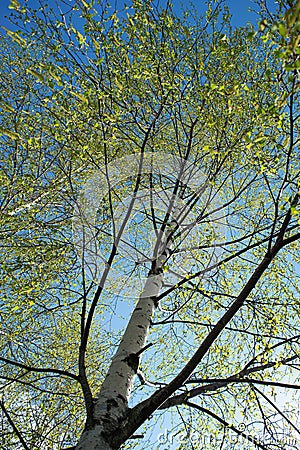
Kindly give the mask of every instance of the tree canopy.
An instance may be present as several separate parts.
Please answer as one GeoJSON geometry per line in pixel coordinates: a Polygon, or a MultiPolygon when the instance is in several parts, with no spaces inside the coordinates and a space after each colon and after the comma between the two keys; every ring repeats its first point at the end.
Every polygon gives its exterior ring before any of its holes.
{"type": "Polygon", "coordinates": [[[234,28],[225,1],[210,1],[202,17],[192,7],[178,15],[168,1],[160,4],[147,0],[132,0],[129,5],[84,0],[49,2],[11,1],[11,26],[0,38],[1,65],[0,125],[1,233],[1,296],[0,311],[1,445],[4,450],[23,449],[115,450],[120,448],[195,449],[295,449],[299,447],[299,314],[300,240],[299,172],[300,1],[279,0],[276,13],[264,1],[258,2],[259,24],[234,28]]]}

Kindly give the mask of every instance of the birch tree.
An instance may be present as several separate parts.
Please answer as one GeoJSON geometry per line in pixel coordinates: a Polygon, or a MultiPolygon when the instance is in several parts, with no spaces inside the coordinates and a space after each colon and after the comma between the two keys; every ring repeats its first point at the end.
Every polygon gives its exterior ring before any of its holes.
{"type": "Polygon", "coordinates": [[[260,6],[260,24],[237,29],[231,27],[229,10],[223,2],[210,2],[201,18],[192,11],[177,16],[168,2],[159,6],[149,1],[133,0],[129,6],[84,1],[58,2],[51,10],[42,2],[36,11],[30,2],[11,1],[12,26],[1,39],[1,226],[2,230],[1,369],[2,448],[12,449],[116,450],[120,448],[216,449],[231,448],[291,449],[299,447],[298,407],[299,333],[299,80],[299,2],[280,1],[277,13],[271,13],[264,1],[260,6]]]}

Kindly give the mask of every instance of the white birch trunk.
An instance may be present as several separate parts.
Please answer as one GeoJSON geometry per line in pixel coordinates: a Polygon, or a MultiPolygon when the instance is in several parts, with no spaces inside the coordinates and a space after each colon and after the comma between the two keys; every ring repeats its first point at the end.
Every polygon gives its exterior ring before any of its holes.
{"type": "Polygon", "coordinates": [[[102,434],[104,431],[103,425],[96,425],[93,429],[85,431],[82,435],[78,444],[76,447],[76,450],[115,450],[111,446],[105,439],[102,434]]]}
{"type": "MultiPolygon", "coordinates": [[[[170,227],[168,234],[165,234],[159,245],[160,249],[158,258],[156,259],[155,270],[150,272],[145,284],[143,291],[132,314],[117,351],[113,358],[109,369],[98,396],[95,400],[94,407],[94,418],[95,426],[93,429],[84,431],[78,444],[75,450],[117,450],[109,444],[109,436],[114,436],[121,425],[121,423],[126,417],[128,407],[128,403],[134,380],[139,364],[139,355],[145,346],[148,337],[150,325],[156,306],[156,299],[160,292],[163,280],[162,266],[170,251],[170,242],[168,242],[168,238],[172,232],[172,227],[170,227]]],[[[172,221],[171,225],[176,225],[176,221],[172,221]]]]}
{"type": "Polygon", "coordinates": [[[149,275],[146,281],[144,289],[133,312],[118,349],[113,359],[106,377],[101,388],[99,395],[95,400],[94,411],[95,428],[85,431],[82,436],[75,450],[112,450],[109,444],[104,439],[103,434],[110,434],[126,416],[129,399],[138,365],[138,357],[134,358],[134,355],[144,348],[148,337],[150,324],[155,308],[155,299],[158,295],[162,285],[163,276],[162,273],[158,275],[149,275]]]}

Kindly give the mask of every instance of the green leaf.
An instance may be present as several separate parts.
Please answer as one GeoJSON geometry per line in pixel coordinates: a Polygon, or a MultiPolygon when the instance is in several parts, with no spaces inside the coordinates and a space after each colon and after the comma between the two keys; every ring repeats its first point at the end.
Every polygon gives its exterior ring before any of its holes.
{"type": "Polygon", "coordinates": [[[35,76],[36,77],[38,82],[44,82],[44,78],[43,75],[38,72],[34,69],[30,68],[27,68],[26,72],[30,74],[35,76]]]}
{"type": "Polygon", "coordinates": [[[278,29],[280,34],[284,39],[287,35],[287,31],[285,25],[282,23],[281,22],[278,26],[278,29]]]}
{"type": "Polygon", "coordinates": [[[19,134],[11,130],[6,129],[2,127],[0,127],[0,131],[2,134],[7,136],[14,140],[19,140],[21,139],[19,134]]]}
{"type": "Polygon", "coordinates": [[[8,8],[14,10],[19,10],[20,8],[20,4],[18,0],[10,0],[10,4],[9,4],[8,8]]]}
{"type": "Polygon", "coordinates": [[[1,26],[2,29],[6,30],[7,35],[9,35],[12,39],[14,41],[20,45],[22,46],[26,46],[27,44],[26,40],[22,37],[20,36],[20,32],[15,32],[8,29],[4,26],[1,26]]]}
{"type": "Polygon", "coordinates": [[[76,97],[85,103],[88,104],[88,100],[85,96],[85,95],[82,94],[72,90],[70,91],[71,95],[72,95],[76,97]]]}

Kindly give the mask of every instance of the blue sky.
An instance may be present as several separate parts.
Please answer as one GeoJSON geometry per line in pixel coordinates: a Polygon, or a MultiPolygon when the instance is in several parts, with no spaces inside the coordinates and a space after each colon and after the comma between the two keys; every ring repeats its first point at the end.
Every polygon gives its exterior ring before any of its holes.
{"type": "MultiPolygon", "coordinates": [[[[257,11],[257,7],[252,0],[226,0],[231,12],[233,24],[237,26],[240,25],[244,25],[248,21],[249,21],[255,24],[258,20],[258,16],[253,12],[249,12],[249,8],[257,11]]],[[[9,22],[3,17],[11,13],[7,6],[10,4],[10,0],[0,0],[0,24],[9,27],[9,22]]],[[[206,6],[204,0],[194,0],[193,2],[200,10],[204,10],[206,6]]],[[[176,10],[180,10],[180,4],[187,5],[191,2],[187,2],[180,0],[173,0],[174,5],[176,10]]],[[[271,10],[275,9],[276,0],[269,0],[268,4],[271,10]]],[[[33,7],[38,5],[38,0],[29,0],[28,4],[33,7]]],[[[55,0],[48,0],[47,4],[55,6],[55,0]]],[[[19,1],[22,3],[22,0],[19,1]]]]}

